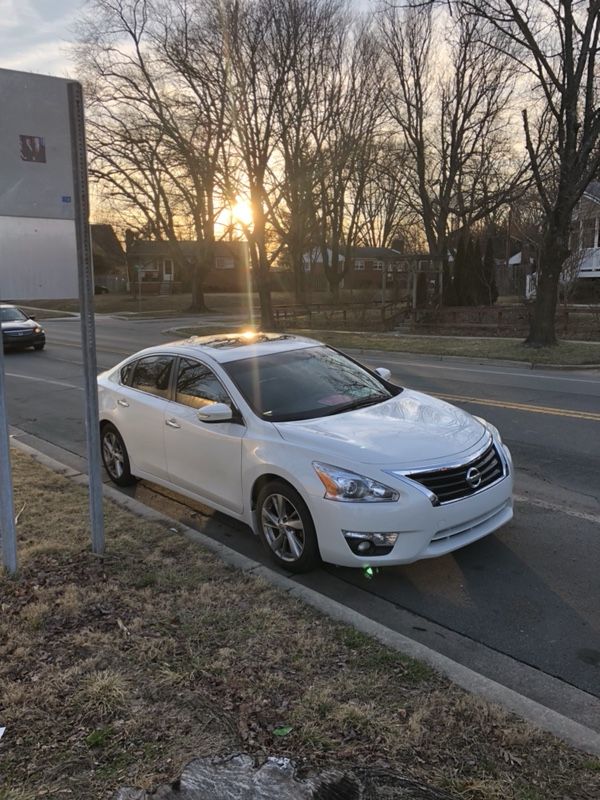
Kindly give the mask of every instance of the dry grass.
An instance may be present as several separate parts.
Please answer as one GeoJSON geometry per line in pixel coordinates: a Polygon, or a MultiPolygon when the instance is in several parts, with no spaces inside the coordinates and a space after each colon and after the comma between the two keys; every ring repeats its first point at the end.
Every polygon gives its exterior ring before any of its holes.
{"type": "Polygon", "coordinates": [[[466,695],[422,665],[406,659],[349,628],[328,620],[260,580],[231,569],[186,539],[107,503],[107,556],[100,560],[89,553],[86,519],[87,505],[84,491],[16,453],[14,461],[17,506],[28,503],[18,523],[21,569],[18,579],[0,578],[0,723],[8,728],[0,744],[0,800],[29,800],[42,797],[105,798],[121,783],[147,788],[176,777],[185,762],[195,756],[245,750],[258,757],[280,753],[315,767],[333,765],[357,769],[392,771],[453,791],[464,800],[591,800],[600,796],[600,764],[499,710],[466,695]],[[291,726],[291,732],[280,738],[273,733],[278,726],[291,726]]]}
{"type": "MultiPolygon", "coordinates": [[[[555,347],[533,348],[525,346],[522,339],[438,336],[405,335],[389,333],[377,333],[316,330],[303,329],[290,331],[322,341],[343,350],[369,350],[441,356],[454,356],[481,359],[496,359],[518,361],[527,363],[576,366],[600,365],[600,342],[581,342],[561,341],[555,347]]],[[[225,326],[194,326],[177,328],[180,336],[219,334],[224,332],[225,326]]],[[[249,326],[229,326],[227,333],[245,329],[249,326]]]]}

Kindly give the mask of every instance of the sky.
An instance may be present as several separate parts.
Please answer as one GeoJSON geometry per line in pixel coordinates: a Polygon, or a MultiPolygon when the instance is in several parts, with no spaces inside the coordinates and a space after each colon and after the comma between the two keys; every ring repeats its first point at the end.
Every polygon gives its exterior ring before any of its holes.
{"type": "Polygon", "coordinates": [[[69,59],[69,42],[73,37],[72,27],[75,18],[85,6],[85,0],[0,0],[0,68],[35,72],[62,77],[76,77],[73,66],[69,59]]]}
{"type": "MultiPolygon", "coordinates": [[[[69,58],[69,45],[74,37],[73,27],[74,21],[86,5],[85,0],[0,0],[0,68],[34,72],[63,77],[77,78],[73,65],[69,58]]],[[[369,0],[355,0],[355,6],[362,10],[369,5],[369,0]]]]}

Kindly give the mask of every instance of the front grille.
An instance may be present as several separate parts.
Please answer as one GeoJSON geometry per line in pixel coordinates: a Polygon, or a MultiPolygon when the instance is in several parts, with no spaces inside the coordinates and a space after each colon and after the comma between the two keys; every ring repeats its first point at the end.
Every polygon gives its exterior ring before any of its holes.
{"type": "Polygon", "coordinates": [[[408,474],[407,477],[421,484],[436,495],[440,504],[446,503],[472,495],[486,488],[501,478],[504,473],[501,459],[494,445],[490,445],[486,451],[475,459],[461,466],[444,468],[433,471],[428,471],[408,474]],[[471,470],[477,470],[481,479],[479,483],[474,479],[478,475],[471,470]],[[471,479],[467,479],[468,472],[471,479]]]}

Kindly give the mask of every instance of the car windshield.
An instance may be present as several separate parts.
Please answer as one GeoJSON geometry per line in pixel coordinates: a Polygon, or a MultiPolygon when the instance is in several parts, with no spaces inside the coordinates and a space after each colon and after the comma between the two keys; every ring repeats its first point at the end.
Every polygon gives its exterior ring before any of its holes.
{"type": "Polygon", "coordinates": [[[264,419],[275,422],[298,420],[326,416],[382,402],[399,393],[402,389],[391,386],[345,356],[325,346],[290,351],[225,363],[224,368],[255,413],[264,419]]]}
{"type": "Polygon", "coordinates": [[[6,322],[25,321],[29,319],[24,313],[17,308],[13,307],[2,307],[0,310],[0,322],[6,322]]]}

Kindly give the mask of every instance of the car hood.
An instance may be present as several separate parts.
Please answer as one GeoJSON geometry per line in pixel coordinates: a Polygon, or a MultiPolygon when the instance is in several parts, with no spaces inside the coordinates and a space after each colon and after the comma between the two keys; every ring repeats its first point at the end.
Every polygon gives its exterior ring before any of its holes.
{"type": "Polygon", "coordinates": [[[1,323],[1,327],[2,331],[17,330],[23,330],[36,327],[38,323],[29,319],[28,320],[12,321],[6,321],[1,323]]]}
{"type": "Polygon", "coordinates": [[[486,429],[479,421],[465,411],[431,396],[405,389],[401,394],[377,405],[329,416],[308,420],[274,423],[284,440],[326,455],[332,461],[337,457],[355,462],[402,468],[410,468],[447,459],[473,448],[486,434],[486,429]]]}

